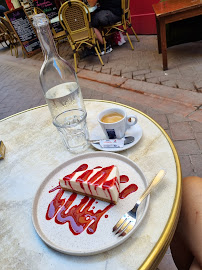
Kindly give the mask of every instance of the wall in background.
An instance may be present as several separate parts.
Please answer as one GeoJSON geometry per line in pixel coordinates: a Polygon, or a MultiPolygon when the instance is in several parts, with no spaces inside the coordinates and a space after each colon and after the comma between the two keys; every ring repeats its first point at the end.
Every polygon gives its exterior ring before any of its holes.
{"type": "Polygon", "coordinates": [[[161,0],[131,0],[130,3],[131,17],[133,26],[137,34],[156,34],[156,26],[155,15],[152,6],[152,4],[157,3],[161,0]]]}

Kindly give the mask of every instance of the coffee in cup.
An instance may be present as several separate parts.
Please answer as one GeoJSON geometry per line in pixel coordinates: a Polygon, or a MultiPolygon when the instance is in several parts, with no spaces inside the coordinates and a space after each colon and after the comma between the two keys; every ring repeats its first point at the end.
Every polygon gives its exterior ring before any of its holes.
{"type": "Polygon", "coordinates": [[[114,123],[119,121],[125,117],[123,115],[116,112],[112,112],[108,114],[107,114],[102,117],[101,122],[106,123],[114,123]]]}
{"type": "Polygon", "coordinates": [[[137,117],[133,115],[129,115],[127,116],[125,111],[123,109],[117,108],[112,108],[102,111],[98,116],[98,121],[104,132],[107,138],[111,139],[115,139],[115,138],[119,139],[123,137],[124,137],[126,130],[137,123],[137,117]]]}

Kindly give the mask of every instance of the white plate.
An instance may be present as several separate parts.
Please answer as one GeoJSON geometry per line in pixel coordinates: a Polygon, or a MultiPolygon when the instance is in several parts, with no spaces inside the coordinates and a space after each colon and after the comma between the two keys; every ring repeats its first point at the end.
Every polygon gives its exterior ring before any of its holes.
{"type": "MultiPolygon", "coordinates": [[[[82,256],[97,254],[118,246],[131,236],[136,230],[145,216],[149,202],[149,195],[139,207],[137,223],[134,229],[124,237],[117,237],[112,231],[113,227],[123,214],[132,209],[138,199],[147,186],[147,180],[139,167],[133,162],[127,158],[119,154],[103,152],[97,152],[95,153],[89,153],[78,156],[64,163],[51,172],[44,180],[40,186],[37,192],[34,200],[32,217],[34,226],[38,234],[45,243],[58,251],[68,254],[82,256]],[[119,199],[117,205],[115,205],[102,216],[98,222],[97,229],[93,234],[88,234],[86,229],[81,233],[75,236],[71,231],[68,222],[62,225],[56,223],[54,218],[47,220],[46,215],[47,210],[50,203],[55,197],[59,190],[49,193],[49,191],[58,185],[59,179],[72,172],[82,164],[88,164],[89,169],[99,166],[105,167],[112,165],[117,165],[119,169],[120,175],[127,175],[130,180],[126,183],[122,183],[120,187],[120,192],[132,184],[136,184],[138,187],[137,191],[133,192],[123,199],[119,199]]],[[[96,200],[88,210],[95,213],[100,209],[102,210],[111,205],[102,201],[96,200]]],[[[76,199],[68,209],[76,205],[80,204],[84,196],[80,195],[76,195],[76,199]]],[[[73,193],[65,191],[61,199],[68,200],[73,193]]],[[[89,197],[88,201],[82,210],[84,209],[88,202],[91,202],[89,197]]]]}
{"type": "MultiPolygon", "coordinates": [[[[123,151],[132,147],[138,143],[142,136],[142,129],[139,124],[135,124],[137,125],[132,126],[126,131],[125,136],[134,136],[135,140],[131,143],[126,145],[125,144],[123,148],[103,148],[98,144],[91,143],[93,147],[94,147],[99,150],[111,152],[118,152],[123,151]]],[[[93,140],[102,139],[106,139],[106,137],[100,125],[96,125],[94,129],[90,132],[90,139],[93,140]]]]}

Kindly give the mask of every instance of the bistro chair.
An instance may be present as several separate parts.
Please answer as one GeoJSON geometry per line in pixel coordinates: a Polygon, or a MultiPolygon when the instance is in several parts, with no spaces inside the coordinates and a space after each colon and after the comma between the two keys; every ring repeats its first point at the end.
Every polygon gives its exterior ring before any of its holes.
{"type": "MultiPolygon", "coordinates": [[[[18,43],[18,39],[15,32],[12,27],[8,20],[2,17],[0,17],[0,22],[2,22],[2,23],[6,29],[6,30],[10,37],[11,41],[11,55],[12,53],[12,46],[15,50],[15,54],[17,58],[18,56],[18,48],[17,50],[18,43]]],[[[22,54],[25,59],[24,49],[23,46],[21,46],[22,50],[22,54]]]]}
{"type": "Polygon", "coordinates": [[[74,55],[75,70],[77,73],[77,59],[78,51],[84,46],[86,46],[94,49],[102,65],[104,65],[102,59],[100,55],[100,48],[93,29],[91,25],[91,16],[88,7],[83,2],[75,0],[71,0],[64,3],[61,7],[59,11],[59,16],[60,22],[66,33],[74,55]]]}
{"type": "MultiPolygon", "coordinates": [[[[65,31],[56,32],[54,28],[52,26],[49,18],[46,14],[46,18],[49,20],[49,24],[52,32],[52,34],[59,54],[59,45],[60,41],[64,41],[67,37],[65,31]]],[[[46,13],[44,11],[37,7],[34,7],[34,14],[46,13]]]]}
{"type": "Polygon", "coordinates": [[[136,33],[133,28],[131,23],[130,6],[130,0],[121,0],[122,16],[122,20],[118,22],[113,25],[107,26],[102,28],[102,34],[104,42],[104,48],[106,53],[106,37],[110,36],[110,35],[114,34],[115,31],[120,31],[126,34],[127,37],[129,42],[132,49],[133,51],[134,49],[132,43],[127,31],[129,27],[131,29],[135,36],[138,42],[139,42],[139,39],[136,33]]]}
{"type": "Polygon", "coordinates": [[[9,30],[9,34],[12,35],[13,39],[15,39],[17,42],[17,38],[14,31],[9,22],[10,21],[6,21],[8,20],[2,17],[0,17],[0,22],[2,22],[2,23],[6,28],[8,32],[9,30]]]}
{"type": "Polygon", "coordinates": [[[3,47],[6,47],[4,45],[5,43],[8,48],[10,46],[9,37],[6,33],[5,30],[5,28],[4,28],[2,23],[0,23],[0,42],[3,47]]]}
{"type": "Polygon", "coordinates": [[[7,47],[10,47],[11,54],[13,57],[13,53],[12,49],[14,49],[15,53],[15,56],[18,57],[18,56],[17,39],[12,36],[9,32],[8,30],[2,22],[0,22],[0,41],[3,47],[4,47],[3,42],[5,43],[7,47]]]}

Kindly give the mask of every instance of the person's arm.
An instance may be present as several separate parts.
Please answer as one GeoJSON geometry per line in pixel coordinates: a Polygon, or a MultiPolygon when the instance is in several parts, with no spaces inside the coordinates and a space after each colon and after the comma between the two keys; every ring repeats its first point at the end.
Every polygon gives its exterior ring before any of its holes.
{"type": "Polygon", "coordinates": [[[98,1],[99,0],[87,0],[89,4],[91,7],[96,5],[98,1]]]}

